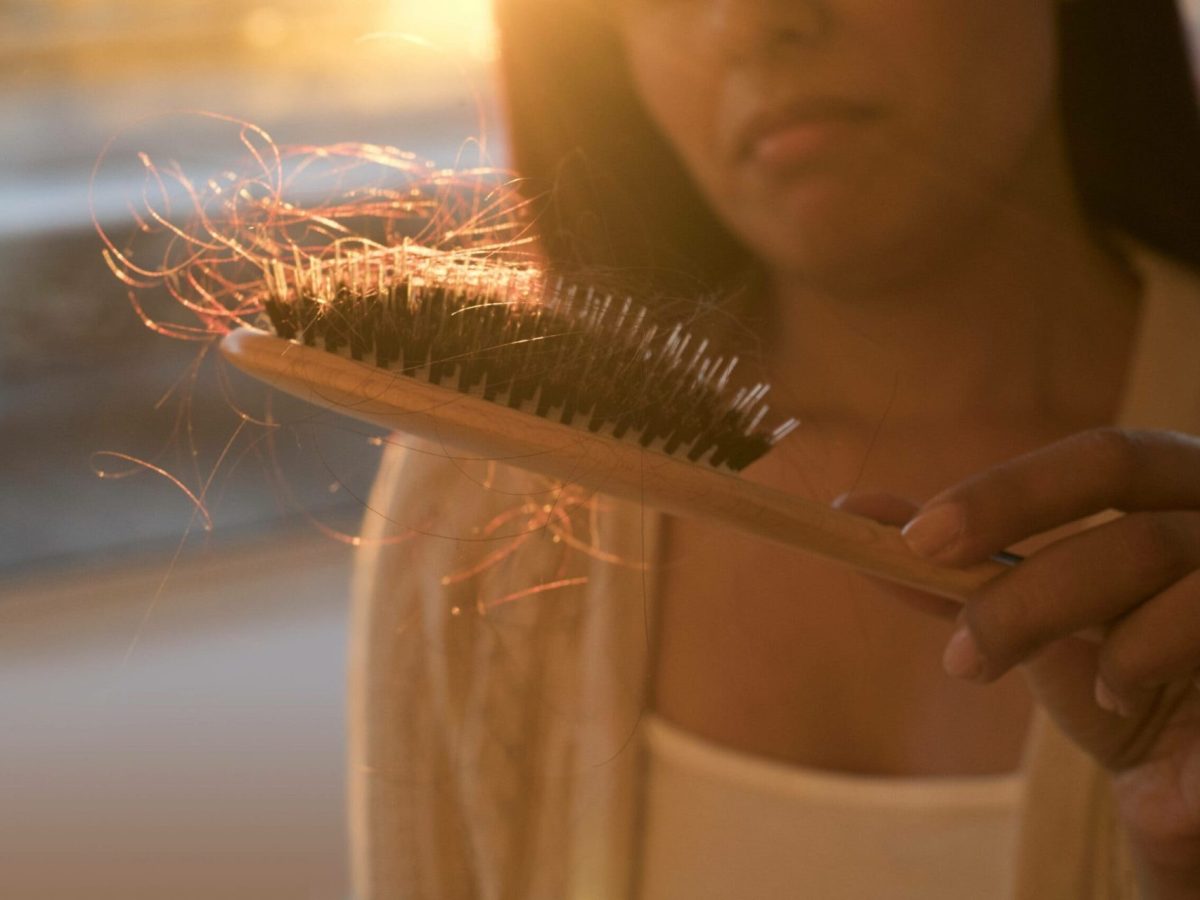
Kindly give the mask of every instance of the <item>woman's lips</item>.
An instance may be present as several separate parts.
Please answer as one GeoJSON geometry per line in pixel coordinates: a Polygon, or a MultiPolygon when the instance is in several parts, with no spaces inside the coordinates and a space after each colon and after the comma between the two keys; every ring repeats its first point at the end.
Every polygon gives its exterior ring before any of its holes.
{"type": "Polygon", "coordinates": [[[788,169],[793,168],[819,155],[837,141],[849,127],[849,122],[837,119],[814,119],[798,121],[764,135],[752,144],[750,157],[753,161],[774,169],[788,169]]]}
{"type": "Polygon", "coordinates": [[[820,158],[877,116],[877,112],[867,107],[826,101],[759,116],[745,129],[743,139],[739,142],[742,160],[761,165],[770,170],[792,170],[820,158]]]}

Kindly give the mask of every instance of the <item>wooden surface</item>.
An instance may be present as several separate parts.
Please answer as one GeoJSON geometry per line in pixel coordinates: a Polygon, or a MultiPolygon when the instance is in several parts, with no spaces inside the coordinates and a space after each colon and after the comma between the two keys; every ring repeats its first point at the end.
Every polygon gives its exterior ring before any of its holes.
{"type": "Polygon", "coordinates": [[[922,560],[909,550],[896,529],[697,464],[520,411],[250,329],[238,329],[222,339],[221,351],[234,365],[280,389],[326,408],[397,431],[440,441],[453,453],[503,462],[681,516],[706,518],[772,541],[841,562],[866,573],[960,601],[1006,567],[992,562],[965,569],[947,569],[922,560]]]}

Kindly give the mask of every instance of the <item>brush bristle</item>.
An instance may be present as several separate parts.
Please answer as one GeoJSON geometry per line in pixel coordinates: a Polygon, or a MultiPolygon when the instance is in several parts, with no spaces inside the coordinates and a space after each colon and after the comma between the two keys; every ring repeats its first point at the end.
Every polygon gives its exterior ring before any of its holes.
{"type": "Polygon", "coordinates": [[[534,268],[424,256],[408,248],[385,255],[350,255],[288,267],[277,263],[268,274],[264,309],[277,335],[567,424],[735,471],[754,461],[797,426],[793,419],[765,429],[767,385],[733,388],[729,385],[738,359],[709,355],[706,341],[695,341],[679,324],[667,329],[651,322],[645,307],[560,280],[551,282],[534,268]]]}

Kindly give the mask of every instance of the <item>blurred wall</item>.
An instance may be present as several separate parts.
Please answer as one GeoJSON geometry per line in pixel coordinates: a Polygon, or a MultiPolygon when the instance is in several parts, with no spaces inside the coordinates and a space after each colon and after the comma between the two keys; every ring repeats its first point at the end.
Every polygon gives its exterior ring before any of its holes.
{"type": "Polygon", "coordinates": [[[274,447],[247,430],[223,453],[240,420],[224,391],[260,402],[256,387],[235,374],[226,386],[209,366],[191,381],[197,347],[146,331],[102,259],[90,215],[119,236],[131,229],[142,183],[136,151],[180,161],[199,182],[241,155],[234,131],[178,111],[204,109],[253,121],[280,143],[365,142],[394,145],[449,165],[482,129],[501,146],[491,109],[487,0],[280,0],[248,4],[231,0],[9,0],[0,3],[0,394],[0,899],[5,900],[170,900],[337,898],[347,890],[344,814],[344,663],[350,551],[311,524],[354,531],[380,450],[369,432],[282,400],[273,408],[290,426],[274,447]],[[225,454],[205,497],[215,528],[205,534],[184,492],[151,472],[102,481],[93,468],[129,469],[96,451],[116,451],[156,462],[199,493],[225,454]],[[110,138],[114,152],[96,174],[92,166],[110,138]]]}

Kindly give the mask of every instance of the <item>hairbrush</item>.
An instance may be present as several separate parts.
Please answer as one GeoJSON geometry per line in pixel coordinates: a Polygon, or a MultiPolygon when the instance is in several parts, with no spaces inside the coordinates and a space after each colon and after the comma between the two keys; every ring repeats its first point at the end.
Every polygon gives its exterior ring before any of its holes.
{"type": "Polygon", "coordinates": [[[334,411],[399,432],[432,439],[459,451],[518,467],[676,515],[702,518],[839,562],[884,579],[960,601],[1006,567],[998,560],[956,570],[935,565],[911,552],[895,528],[740,478],[735,473],[764,454],[798,425],[791,418],[768,426],[767,385],[737,383],[737,357],[720,357],[681,324],[665,326],[642,304],[550,275],[533,266],[404,247],[343,253],[324,259],[297,257],[294,265],[275,260],[265,267],[261,288],[262,328],[239,327],[222,338],[221,351],[235,366],[277,388],[334,411]]]}

